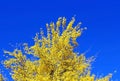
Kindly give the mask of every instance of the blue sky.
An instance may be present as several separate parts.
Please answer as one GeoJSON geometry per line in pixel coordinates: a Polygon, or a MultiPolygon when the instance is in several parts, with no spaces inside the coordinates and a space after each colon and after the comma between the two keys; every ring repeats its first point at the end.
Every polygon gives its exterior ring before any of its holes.
{"type": "MultiPolygon", "coordinates": [[[[75,14],[76,16],[76,22],[74,23],[78,23],[79,21],[83,22],[82,27],[86,27],[88,28],[82,35],[82,36],[77,39],[79,46],[74,50],[81,53],[87,51],[85,50],[89,50],[86,54],[87,57],[94,56],[96,56],[96,60],[92,64],[92,72],[98,75],[105,75],[112,72],[113,73],[115,69],[117,72],[113,74],[113,79],[116,80],[120,80],[120,65],[119,61],[120,57],[120,38],[119,34],[120,28],[120,1],[118,0],[67,0],[58,0],[60,1],[54,0],[43,0],[45,1],[39,0],[19,0],[21,1],[15,0],[1,0],[0,3],[0,55],[0,60],[3,60],[3,49],[9,50],[12,51],[15,47],[17,42],[18,44],[22,43],[27,42],[31,45],[33,44],[33,40],[32,39],[35,35],[36,32],[39,32],[40,28],[43,28],[45,31],[45,23],[49,23],[52,21],[56,21],[58,17],[63,16],[65,16],[68,20],[69,21],[75,14]],[[11,42],[13,46],[10,45],[11,42]]],[[[7,81],[12,81],[12,80],[8,74],[8,71],[0,65],[0,67],[4,72],[4,76],[7,76],[9,80],[7,81]]]]}

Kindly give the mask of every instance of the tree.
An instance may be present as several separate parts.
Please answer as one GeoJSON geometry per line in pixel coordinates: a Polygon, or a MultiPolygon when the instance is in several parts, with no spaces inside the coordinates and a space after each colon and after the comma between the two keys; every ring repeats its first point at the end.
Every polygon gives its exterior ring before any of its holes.
{"type": "Polygon", "coordinates": [[[111,75],[111,74],[101,78],[99,77],[97,77],[93,74],[91,74],[91,68],[90,70],[92,58],[86,58],[84,55],[84,54],[77,55],[73,50],[78,44],[76,41],[77,37],[81,36],[81,34],[83,30],[84,29],[80,28],[81,23],[78,23],[74,28],[73,25],[74,21],[75,23],[75,19],[74,16],[67,26],[66,25],[66,18],[64,17],[60,17],[56,23],[51,22],[49,26],[49,24],[46,24],[47,30],[47,36],[48,37],[44,36],[44,32],[41,30],[40,34],[37,33],[34,39],[35,43],[34,45],[29,47],[27,43],[24,44],[24,51],[16,49],[12,52],[6,51],[3,52],[6,54],[8,54],[12,56],[12,58],[6,60],[4,63],[7,69],[8,68],[12,70],[11,75],[13,79],[13,80],[18,81],[110,81],[111,75]],[[39,59],[32,61],[28,58],[27,59],[27,54],[31,54],[39,59]],[[60,29],[61,27],[62,29],[62,30],[60,29]]]}

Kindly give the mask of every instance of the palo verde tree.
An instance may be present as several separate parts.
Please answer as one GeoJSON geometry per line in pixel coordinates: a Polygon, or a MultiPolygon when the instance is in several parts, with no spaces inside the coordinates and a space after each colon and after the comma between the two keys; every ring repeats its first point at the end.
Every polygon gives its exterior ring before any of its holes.
{"type": "MultiPolygon", "coordinates": [[[[11,69],[11,77],[12,77],[14,81],[110,81],[111,75],[111,74],[106,75],[108,76],[102,77],[97,77],[93,74],[91,74],[91,68],[90,70],[92,58],[87,58],[82,54],[78,55],[73,51],[74,49],[78,44],[76,41],[77,37],[81,36],[82,32],[84,28],[80,28],[81,23],[78,23],[74,28],[73,25],[75,21],[75,20],[74,16],[71,21],[66,26],[66,18],[64,17],[60,17],[56,23],[52,22],[50,24],[46,24],[47,30],[47,36],[45,36],[43,31],[42,31],[39,33],[37,33],[34,39],[34,43],[35,42],[33,46],[29,46],[26,42],[24,45],[24,53],[22,50],[16,49],[12,52],[6,51],[3,52],[6,54],[8,54],[12,56],[12,58],[10,58],[4,61],[4,65],[7,66],[5,67],[11,69]],[[31,54],[39,59],[32,61],[28,58],[27,59],[27,54],[31,54]]],[[[2,77],[1,74],[0,77],[2,77]]]]}

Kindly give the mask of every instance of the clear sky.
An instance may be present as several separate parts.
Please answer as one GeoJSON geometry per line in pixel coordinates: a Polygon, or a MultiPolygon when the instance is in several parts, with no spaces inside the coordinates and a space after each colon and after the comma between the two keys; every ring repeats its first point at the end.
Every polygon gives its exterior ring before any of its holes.
{"type": "MultiPolygon", "coordinates": [[[[82,36],[77,39],[79,46],[74,50],[81,53],[87,51],[85,50],[89,50],[86,54],[87,57],[93,56],[97,57],[96,58],[95,62],[92,63],[92,72],[98,75],[105,75],[112,72],[114,81],[116,80],[120,81],[120,30],[120,1],[118,0],[18,0],[0,0],[0,55],[0,60],[4,60],[3,55],[3,49],[9,50],[12,51],[15,47],[17,42],[18,44],[22,43],[27,42],[32,45],[33,44],[33,40],[32,39],[35,35],[36,32],[39,32],[40,28],[43,28],[45,31],[45,23],[49,23],[52,21],[56,21],[58,17],[63,16],[65,16],[69,21],[75,14],[76,16],[76,22],[74,23],[78,23],[79,21],[83,22],[82,27],[86,27],[88,28],[82,35],[82,36]],[[117,70],[116,74],[114,71],[117,70]],[[9,45],[11,43],[13,46],[9,45]]],[[[8,77],[8,81],[12,81],[12,80],[9,75],[7,70],[0,64],[0,69],[2,69],[4,73],[3,74],[8,77]]]]}

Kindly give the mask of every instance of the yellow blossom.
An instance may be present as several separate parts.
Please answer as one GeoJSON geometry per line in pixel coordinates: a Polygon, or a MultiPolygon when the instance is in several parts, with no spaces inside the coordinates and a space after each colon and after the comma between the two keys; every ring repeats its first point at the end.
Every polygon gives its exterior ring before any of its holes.
{"type": "MultiPolygon", "coordinates": [[[[69,23],[67,27],[66,24],[66,18],[64,17],[60,17],[56,23],[55,25],[53,22],[49,24],[46,24],[47,30],[47,34],[46,38],[43,34],[45,33],[42,30],[39,35],[37,33],[34,39],[35,43],[33,46],[28,47],[28,44],[24,44],[24,52],[21,50],[16,49],[12,52],[6,51],[4,52],[12,56],[14,57],[9,59],[8,59],[3,63],[7,66],[6,67],[11,69],[12,70],[12,74],[11,75],[14,81],[109,81],[111,77],[110,75],[106,76],[102,78],[98,78],[91,74],[90,69],[89,70],[91,63],[90,65],[91,60],[88,59],[82,54],[78,56],[74,51],[73,53],[73,49],[78,45],[76,41],[77,37],[81,36],[82,31],[79,26],[80,26],[78,23],[78,25],[74,27],[73,25],[75,21],[75,20],[74,16],[70,22],[69,23]],[[23,53],[31,54],[34,56],[39,58],[38,60],[32,61],[29,59],[28,59],[26,54],[23,53]],[[60,30],[60,27],[64,28],[62,29],[64,30],[60,30]],[[41,36],[41,39],[39,39],[39,36],[41,36]]],[[[0,78],[0,81],[2,81],[2,78],[0,78]]],[[[2,77],[1,74],[0,77],[2,77]]]]}

